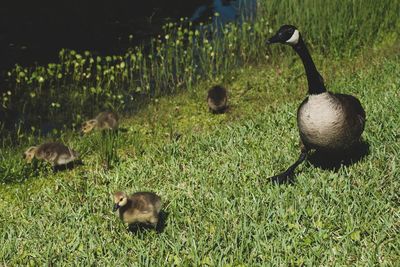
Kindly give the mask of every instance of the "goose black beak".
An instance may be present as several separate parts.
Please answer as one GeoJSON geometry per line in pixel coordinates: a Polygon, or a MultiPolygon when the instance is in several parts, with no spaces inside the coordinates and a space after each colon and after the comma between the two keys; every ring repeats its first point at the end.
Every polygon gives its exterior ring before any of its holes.
{"type": "Polygon", "coordinates": [[[280,42],[279,37],[276,35],[272,36],[274,37],[269,38],[266,42],[267,46],[268,45],[280,42]]]}
{"type": "Polygon", "coordinates": [[[120,207],[118,204],[119,203],[115,204],[113,208],[113,212],[117,211],[120,207]]]}

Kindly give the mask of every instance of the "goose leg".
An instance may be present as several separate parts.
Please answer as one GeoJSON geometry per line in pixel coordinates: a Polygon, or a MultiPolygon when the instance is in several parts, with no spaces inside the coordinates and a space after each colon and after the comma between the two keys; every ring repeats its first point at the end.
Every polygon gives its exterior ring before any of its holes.
{"type": "Polygon", "coordinates": [[[52,161],[51,166],[53,173],[56,173],[57,171],[57,165],[53,162],[52,161]]]}
{"type": "Polygon", "coordinates": [[[291,165],[287,170],[277,175],[270,177],[271,182],[280,184],[289,182],[293,182],[292,178],[295,170],[302,162],[306,160],[308,152],[308,150],[301,141],[301,153],[299,156],[299,157],[296,162],[291,165]]]}

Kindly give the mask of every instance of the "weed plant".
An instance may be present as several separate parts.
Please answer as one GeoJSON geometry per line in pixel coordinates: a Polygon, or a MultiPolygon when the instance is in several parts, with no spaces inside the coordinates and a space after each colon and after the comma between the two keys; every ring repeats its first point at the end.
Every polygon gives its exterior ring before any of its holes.
{"type": "Polygon", "coordinates": [[[110,130],[106,130],[101,133],[101,138],[97,141],[99,141],[99,146],[98,144],[99,150],[97,152],[100,158],[101,164],[105,170],[108,170],[113,167],[117,164],[119,160],[117,151],[118,149],[118,140],[119,140],[117,131],[110,130]]]}

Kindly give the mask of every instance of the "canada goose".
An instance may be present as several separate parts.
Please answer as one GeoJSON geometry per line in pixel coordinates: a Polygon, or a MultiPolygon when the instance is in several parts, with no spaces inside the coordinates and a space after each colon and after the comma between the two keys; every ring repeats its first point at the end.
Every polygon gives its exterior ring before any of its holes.
{"type": "Polygon", "coordinates": [[[79,153],[69,148],[63,144],[56,142],[50,142],[39,145],[41,146],[33,146],[27,149],[24,153],[24,159],[29,163],[31,163],[34,157],[40,160],[44,160],[50,163],[53,167],[55,166],[64,165],[69,163],[75,160],[79,157],[79,153]]]}
{"type": "Polygon", "coordinates": [[[222,113],[227,109],[227,103],[228,99],[227,94],[227,90],[223,87],[219,85],[217,85],[208,90],[207,101],[209,108],[210,111],[215,114],[222,113]]]}
{"type": "Polygon", "coordinates": [[[301,142],[301,153],[299,159],[283,173],[272,177],[273,181],[283,181],[293,174],[295,168],[305,160],[309,150],[314,149],[325,152],[334,153],[338,153],[346,151],[361,140],[360,138],[365,126],[366,114],[359,100],[355,97],[351,95],[341,94],[328,92],[325,87],[323,78],[318,71],[304,42],[300,33],[296,27],[291,25],[283,25],[274,36],[267,41],[268,44],[278,43],[290,45],[295,50],[302,60],[308,80],[308,95],[298,108],[297,115],[297,122],[299,130],[301,142]]]}
{"type": "Polygon", "coordinates": [[[90,132],[94,129],[102,130],[109,129],[116,129],[118,126],[118,116],[116,113],[108,111],[107,111],[99,113],[94,119],[93,119],[86,121],[82,124],[81,133],[86,134],[90,132]]]}
{"type": "Polygon", "coordinates": [[[161,198],[153,192],[139,192],[132,194],[134,195],[129,196],[123,192],[115,192],[114,195],[114,206],[113,210],[114,212],[118,211],[117,215],[121,218],[123,222],[128,224],[128,225],[136,223],[146,223],[150,224],[156,229],[159,219],[159,214],[161,210],[161,198]]]}

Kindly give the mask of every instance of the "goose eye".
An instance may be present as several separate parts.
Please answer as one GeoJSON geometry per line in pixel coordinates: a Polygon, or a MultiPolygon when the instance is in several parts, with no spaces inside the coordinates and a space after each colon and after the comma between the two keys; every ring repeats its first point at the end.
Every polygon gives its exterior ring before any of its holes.
{"type": "Polygon", "coordinates": [[[120,201],[123,201],[123,198],[121,198],[120,201]]]}

